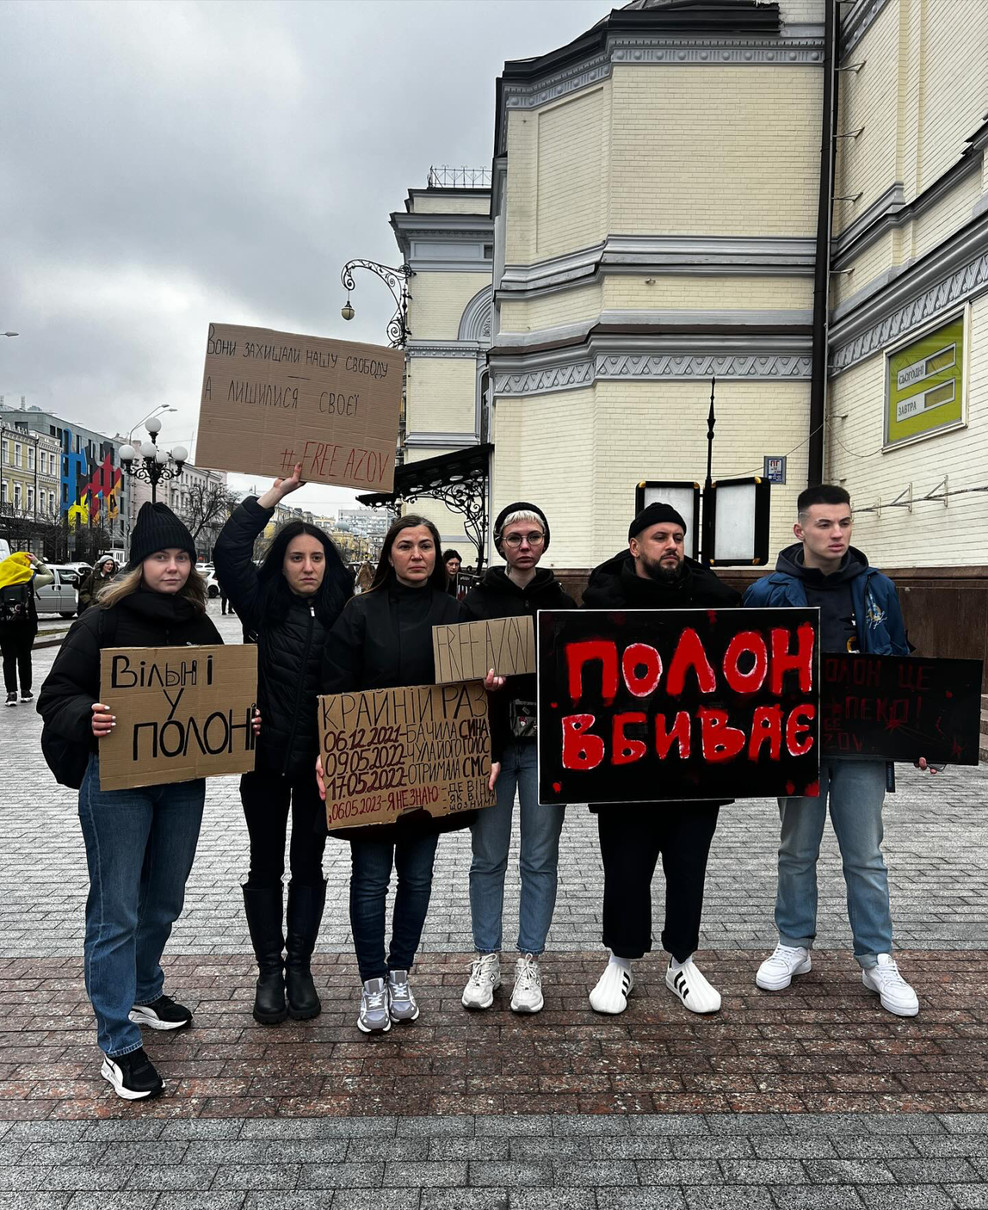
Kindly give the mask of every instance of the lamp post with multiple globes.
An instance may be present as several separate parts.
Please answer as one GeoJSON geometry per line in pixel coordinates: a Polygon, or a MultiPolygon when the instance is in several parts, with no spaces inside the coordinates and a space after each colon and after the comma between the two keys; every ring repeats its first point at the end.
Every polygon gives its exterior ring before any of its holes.
{"type": "Polygon", "coordinates": [[[157,446],[157,436],[161,428],[161,420],[153,415],[146,419],[145,426],[150,439],[136,448],[128,443],[120,448],[119,457],[122,468],[131,477],[150,484],[152,502],[156,502],[157,486],[159,482],[173,479],[181,475],[189,455],[185,447],[177,446],[167,451],[157,446]]]}

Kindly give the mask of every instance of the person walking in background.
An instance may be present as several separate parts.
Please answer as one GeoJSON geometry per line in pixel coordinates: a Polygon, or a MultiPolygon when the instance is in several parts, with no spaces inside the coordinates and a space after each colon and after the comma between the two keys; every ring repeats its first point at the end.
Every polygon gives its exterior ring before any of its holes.
{"type": "Polygon", "coordinates": [[[216,577],[246,629],[258,642],[258,701],[264,725],[257,747],[255,770],[242,776],[239,788],[250,839],[250,869],[242,888],[246,918],[258,966],[253,1016],[261,1024],[277,1024],[287,1017],[310,1019],[322,1011],[311,973],[311,959],[324,909],[326,886],[322,868],[325,834],[314,768],[318,750],[316,701],[323,650],[330,630],[352,593],[352,578],[331,539],[320,528],[295,520],[279,529],[259,569],[252,560],[255,540],[267,525],[279,501],[302,486],[298,464],[290,477],[278,480],[260,498],[248,497],[233,511],[214,545],[216,577]],[[286,930],[283,885],[288,814],[292,817],[286,930]]]}
{"type": "Polygon", "coordinates": [[[367,591],[372,585],[374,578],[374,569],[369,560],[365,560],[358,572],[356,578],[355,590],[358,594],[367,591]]]}
{"type": "Polygon", "coordinates": [[[117,564],[111,557],[100,560],[90,573],[83,580],[78,590],[80,613],[96,603],[98,593],[112,581],[117,571],[117,564]]]}
{"type": "Polygon", "coordinates": [[[17,552],[0,561],[0,648],[2,655],[7,707],[16,707],[18,703],[18,679],[20,683],[20,700],[27,703],[33,699],[32,684],[32,656],[33,646],[38,630],[38,616],[35,595],[37,589],[52,583],[54,579],[53,573],[35,555],[25,552],[17,552]]]}
{"type": "MultiPolygon", "coordinates": [[[[489,697],[492,759],[499,767],[496,779],[497,805],[479,812],[471,830],[473,858],[470,870],[470,902],[476,955],[461,1000],[466,1008],[487,1009],[501,981],[500,960],[504,885],[516,792],[519,800],[521,889],[515,974],[510,1006],[515,1013],[539,1013],[544,1003],[539,959],[543,953],[556,899],[559,839],[566,807],[539,804],[537,772],[536,675],[508,677],[505,688],[489,697]]],[[[575,601],[564,592],[551,570],[537,567],[549,545],[550,533],[545,514],[535,505],[517,501],[501,511],[494,524],[494,544],[508,566],[490,568],[480,584],[468,592],[463,603],[471,620],[521,616],[533,620],[538,609],[574,609],[575,601]]]]}
{"type": "Polygon", "coordinates": [[[449,549],[443,552],[442,559],[445,568],[447,579],[446,591],[455,598],[461,599],[462,595],[460,588],[459,577],[462,564],[462,559],[460,553],[454,549],[449,549]]]}
{"type": "Polygon", "coordinates": [[[101,649],[115,647],[172,647],[223,642],[206,612],[206,585],[195,569],[195,547],[188,529],[165,504],[145,503],[133,529],[129,562],[124,572],[70,628],[41,691],[37,708],[44,721],[42,741],[47,759],[52,744],[82,753],[78,777],[53,768],[61,781],[79,788],[79,814],[87,854],[90,888],[86,906],[85,983],[98,1024],[97,1042],[103,1054],[101,1073],[122,1099],[137,1100],[158,1097],[164,1084],[142,1046],[141,1027],[172,1031],[191,1025],[193,1013],[164,993],[161,955],[182,907],[199,835],[205,797],[205,779],[110,791],[100,789],[99,743],[111,733],[116,722],[101,699],[101,649]]]}
{"type": "MultiPolygon", "coordinates": [[[[395,823],[332,830],[331,834],[351,845],[350,919],[362,988],[357,1028],[365,1033],[387,1032],[393,1023],[417,1020],[419,1011],[409,980],[430,901],[434,861],[440,833],[469,826],[475,813],[468,810],[437,818],[422,808],[402,815],[395,823]],[[386,901],[392,870],[398,872],[390,944],[386,949],[386,901]]],[[[435,681],[432,627],[466,620],[464,606],[446,593],[447,574],[439,556],[440,536],[433,522],[408,514],[389,527],[371,589],[351,600],[328,638],[323,657],[322,693],[328,694],[431,684],[435,681]]],[[[321,794],[326,797],[321,756],[317,767],[321,794]]]]}

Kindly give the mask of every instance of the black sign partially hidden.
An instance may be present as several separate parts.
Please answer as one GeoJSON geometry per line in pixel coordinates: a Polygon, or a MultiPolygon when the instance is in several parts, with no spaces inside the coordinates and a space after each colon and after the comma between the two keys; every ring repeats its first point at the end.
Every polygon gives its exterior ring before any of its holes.
{"type": "Polygon", "coordinates": [[[982,674],[982,661],[972,660],[825,653],[821,694],[821,755],[825,757],[874,756],[910,763],[923,756],[933,763],[978,765],[982,674]]]}
{"type": "Polygon", "coordinates": [[[541,803],[723,799],[819,793],[819,704],[818,610],[814,609],[723,610],[540,611],[538,615],[539,782],[541,803]]]}

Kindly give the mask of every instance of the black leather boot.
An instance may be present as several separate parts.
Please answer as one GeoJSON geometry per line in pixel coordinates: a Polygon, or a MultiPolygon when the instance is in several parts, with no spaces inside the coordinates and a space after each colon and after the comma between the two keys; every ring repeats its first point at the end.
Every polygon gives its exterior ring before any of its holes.
{"type": "Polygon", "coordinates": [[[293,1019],[302,1020],[313,1018],[321,1012],[321,1004],[315,988],[310,969],[310,961],[318,933],[325,901],[326,883],[315,886],[302,885],[292,881],[289,887],[287,921],[286,989],[289,1013],[293,1019]]]}
{"type": "Polygon", "coordinates": [[[259,968],[253,1010],[253,1018],[260,1024],[276,1024],[284,1021],[287,1015],[284,967],[282,953],[285,941],[282,928],[283,912],[283,889],[280,882],[277,887],[265,888],[242,887],[247,921],[253,947],[259,968]]]}

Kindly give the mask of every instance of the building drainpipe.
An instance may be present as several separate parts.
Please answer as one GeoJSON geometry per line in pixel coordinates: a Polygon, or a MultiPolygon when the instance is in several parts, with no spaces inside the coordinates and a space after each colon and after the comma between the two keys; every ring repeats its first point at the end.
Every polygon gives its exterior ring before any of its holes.
{"type": "Polygon", "coordinates": [[[824,32],[823,91],[819,195],[813,301],[811,385],[809,423],[807,485],[813,486],[822,482],[824,474],[825,422],[828,358],[829,290],[831,268],[831,241],[836,142],[834,138],[837,105],[836,78],[836,29],[838,0],[826,0],[824,32]]]}

